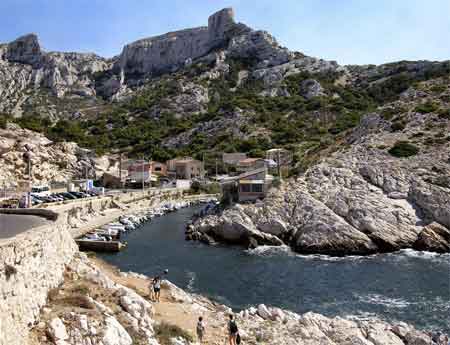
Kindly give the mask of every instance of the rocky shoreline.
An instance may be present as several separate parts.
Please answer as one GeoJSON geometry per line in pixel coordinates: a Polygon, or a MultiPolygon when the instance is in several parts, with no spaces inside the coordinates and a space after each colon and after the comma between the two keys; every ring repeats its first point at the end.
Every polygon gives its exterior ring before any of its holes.
{"type": "MultiPolygon", "coordinates": [[[[65,345],[71,344],[82,345],[180,344],[196,344],[193,335],[197,316],[204,316],[207,322],[207,344],[223,344],[227,315],[232,312],[230,308],[213,302],[202,296],[187,293],[168,281],[164,281],[162,289],[163,301],[159,303],[153,303],[147,298],[148,277],[139,274],[119,272],[112,268],[105,268],[96,261],[92,261],[81,252],[68,266],[63,286],[51,292],[48,304],[42,310],[40,321],[32,330],[30,343],[65,345]],[[161,332],[161,324],[167,323],[185,325],[186,319],[193,328],[181,330],[181,326],[173,326],[180,332],[180,336],[164,338],[161,332]]],[[[236,317],[244,344],[327,344],[331,345],[348,344],[376,345],[380,344],[407,345],[435,344],[427,333],[416,330],[411,326],[401,322],[393,325],[377,319],[354,321],[338,317],[330,318],[311,312],[302,315],[262,304],[239,312],[236,317]]]]}
{"type": "MultiPolygon", "coordinates": [[[[408,248],[441,253],[450,253],[450,145],[444,145],[436,152],[424,146],[419,153],[413,156],[401,158],[392,155],[384,149],[428,129],[427,121],[439,122],[443,128],[449,129],[449,123],[431,114],[426,122],[423,114],[410,111],[407,115],[409,124],[402,133],[388,130],[386,121],[378,113],[368,114],[348,137],[348,146],[325,157],[297,177],[286,180],[280,187],[271,189],[265,199],[252,204],[236,204],[214,213],[196,219],[188,230],[189,238],[206,241],[214,240],[247,246],[270,245],[287,245],[297,252],[305,254],[324,254],[337,256],[350,255],[367,255],[375,253],[390,252],[408,248]]],[[[406,94],[403,99],[403,105],[415,97],[406,94]]]]}

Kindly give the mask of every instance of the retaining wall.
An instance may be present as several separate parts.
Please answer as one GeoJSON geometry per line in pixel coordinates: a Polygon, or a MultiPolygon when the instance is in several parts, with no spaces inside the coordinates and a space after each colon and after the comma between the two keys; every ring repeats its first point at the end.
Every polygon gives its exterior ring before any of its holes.
{"type": "Polygon", "coordinates": [[[27,343],[29,327],[35,323],[38,318],[41,307],[45,304],[49,290],[56,287],[62,282],[65,265],[70,262],[74,254],[78,249],[69,232],[65,223],[59,219],[55,221],[49,221],[49,224],[26,232],[9,239],[0,241],[0,345],[23,345],[27,343]]]}

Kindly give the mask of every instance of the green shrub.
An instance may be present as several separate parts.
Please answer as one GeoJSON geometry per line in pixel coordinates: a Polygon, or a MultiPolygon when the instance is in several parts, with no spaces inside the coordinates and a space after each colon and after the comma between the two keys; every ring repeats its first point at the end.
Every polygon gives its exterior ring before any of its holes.
{"type": "Polygon", "coordinates": [[[7,115],[0,114],[0,129],[6,129],[7,123],[10,119],[11,118],[7,115]]]}
{"type": "Polygon", "coordinates": [[[194,340],[191,334],[183,329],[176,325],[165,322],[162,322],[154,326],[155,334],[159,342],[163,345],[171,345],[171,338],[176,338],[180,337],[192,343],[194,340]]]}
{"type": "Polygon", "coordinates": [[[397,122],[392,123],[391,128],[394,132],[401,131],[403,131],[405,129],[406,125],[405,123],[401,121],[397,121],[397,122]]]}
{"type": "Polygon", "coordinates": [[[395,143],[395,145],[388,151],[392,156],[399,157],[408,157],[416,155],[419,151],[419,148],[412,144],[406,141],[399,141],[395,143]]]}
{"type": "Polygon", "coordinates": [[[421,104],[415,107],[415,111],[420,113],[424,114],[428,113],[433,112],[439,109],[439,105],[433,102],[428,101],[426,102],[421,104]]]}
{"type": "Polygon", "coordinates": [[[434,85],[430,87],[430,91],[437,93],[441,93],[447,90],[447,86],[443,85],[434,85]]]}
{"type": "Polygon", "coordinates": [[[448,109],[440,109],[438,112],[439,117],[443,119],[447,119],[450,120],[450,108],[446,108],[448,109]]]}

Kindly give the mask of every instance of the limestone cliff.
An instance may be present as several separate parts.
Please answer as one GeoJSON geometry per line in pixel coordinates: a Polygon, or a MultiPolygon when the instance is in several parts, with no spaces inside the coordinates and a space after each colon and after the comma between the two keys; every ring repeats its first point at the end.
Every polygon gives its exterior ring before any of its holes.
{"type": "Polygon", "coordinates": [[[108,61],[93,54],[47,52],[43,51],[35,34],[29,34],[3,46],[0,50],[0,96],[2,100],[0,104],[0,112],[9,113],[19,117],[23,112],[22,105],[29,99],[36,98],[47,90],[55,97],[60,98],[64,96],[83,97],[89,98],[96,96],[94,74],[107,69],[111,65],[108,61]]]}

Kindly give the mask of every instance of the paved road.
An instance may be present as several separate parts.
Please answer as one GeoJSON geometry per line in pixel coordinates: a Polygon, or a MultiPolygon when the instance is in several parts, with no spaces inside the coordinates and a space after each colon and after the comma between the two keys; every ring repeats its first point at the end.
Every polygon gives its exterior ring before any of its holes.
{"type": "Polygon", "coordinates": [[[49,221],[42,217],[36,216],[22,215],[4,214],[0,214],[0,239],[11,238],[34,227],[40,226],[49,222],[49,221]]]}

